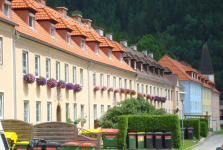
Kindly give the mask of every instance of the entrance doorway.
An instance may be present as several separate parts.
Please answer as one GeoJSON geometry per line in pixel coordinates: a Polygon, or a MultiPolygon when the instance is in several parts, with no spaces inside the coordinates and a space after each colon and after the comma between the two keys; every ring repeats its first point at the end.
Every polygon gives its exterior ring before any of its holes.
{"type": "Polygon", "coordinates": [[[57,107],[57,121],[60,122],[61,122],[61,109],[59,104],[57,107]]]}

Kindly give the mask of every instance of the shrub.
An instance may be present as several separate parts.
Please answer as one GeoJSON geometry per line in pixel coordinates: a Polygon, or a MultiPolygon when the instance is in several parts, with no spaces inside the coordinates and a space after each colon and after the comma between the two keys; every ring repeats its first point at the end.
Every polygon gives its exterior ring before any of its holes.
{"type": "Polygon", "coordinates": [[[128,117],[123,115],[124,116],[119,116],[118,119],[119,137],[118,140],[118,144],[119,148],[124,149],[126,149],[127,145],[126,147],[126,139],[128,127],[128,117]]]}
{"type": "Polygon", "coordinates": [[[206,118],[200,118],[201,123],[202,122],[206,122],[207,128],[208,130],[209,128],[208,124],[209,126],[208,119],[206,118]]]}
{"type": "MultiPolygon", "coordinates": [[[[194,128],[193,132],[195,137],[199,140],[200,140],[200,119],[184,119],[183,121],[183,125],[185,128],[192,127],[194,128]]],[[[182,127],[182,119],[180,122],[180,127],[182,127]]]]}
{"type": "Polygon", "coordinates": [[[202,121],[201,123],[200,121],[200,135],[204,137],[207,137],[208,133],[207,123],[202,121]]]}
{"type": "Polygon", "coordinates": [[[24,79],[26,83],[31,84],[33,84],[35,81],[35,76],[32,74],[26,74],[25,76],[24,74],[24,79]]]}

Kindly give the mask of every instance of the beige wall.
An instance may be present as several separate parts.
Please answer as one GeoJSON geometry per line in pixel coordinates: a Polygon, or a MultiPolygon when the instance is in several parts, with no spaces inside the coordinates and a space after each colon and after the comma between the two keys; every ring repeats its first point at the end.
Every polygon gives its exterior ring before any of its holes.
{"type": "MultiPolygon", "coordinates": [[[[207,114],[212,116],[212,94],[212,90],[207,88],[202,88],[202,114],[205,115],[206,115],[206,111],[207,112],[209,113],[207,114]]],[[[211,128],[212,126],[212,117],[210,119],[210,123],[209,124],[211,128]]]]}

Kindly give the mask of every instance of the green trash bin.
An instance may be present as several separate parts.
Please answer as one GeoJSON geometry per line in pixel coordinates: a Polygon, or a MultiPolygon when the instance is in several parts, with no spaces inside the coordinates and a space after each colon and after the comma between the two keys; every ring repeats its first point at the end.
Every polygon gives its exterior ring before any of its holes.
{"type": "Polygon", "coordinates": [[[79,147],[80,143],[78,142],[66,142],[68,143],[64,143],[64,146],[65,150],[79,150],[79,147]]]}
{"type": "Polygon", "coordinates": [[[119,130],[117,129],[102,129],[101,132],[102,133],[103,145],[104,148],[109,147],[114,147],[118,148],[118,142],[119,130]]]}
{"type": "Polygon", "coordinates": [[[137,148],[145,148],[145,132],[137,132],[137,148]]]}
{"type": "Polygon", "coordinates": [[[128,148],[131,149],[136,149],[136,132],[129,132],[128,135],[128,148]]]}
{"type": "Polygon", "coordinates": [[[80,143],[80,150],[95,150],[95,143],[80,143]]]}
{"type": "Polygon", "coordinates": [[[16,146],[17,150],[29,150],[30,146],[29,145],[29,141],[20,141],[22,142],[18,142],[14,145],[16,145],[15,148],[16,146]]]}

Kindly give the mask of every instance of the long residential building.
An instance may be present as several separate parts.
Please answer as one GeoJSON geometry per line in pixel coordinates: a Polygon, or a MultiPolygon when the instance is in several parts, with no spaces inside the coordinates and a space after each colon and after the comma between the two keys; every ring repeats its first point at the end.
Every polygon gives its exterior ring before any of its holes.
{"type": "Polygon", "coordinates": [[[185,89],[181,86],[177,75],[173,75],[169,68],[164,68],[156,62],[150,54],[138,52],[136,46],[131,47],[127,47],[127,40],[121,40],[120,43],[112,40],[112,34],[104,34],[103,29],[97,28],[92,28],[90,19],[83,19],[81,15],[76,14],[71,17],[67,16],[67,9],[63,7],[59,7],[55,10],[47,6],[45,0],[0,0],[0,100],[0,119],[18,119],[35,124],[50,121],[61,121],[66,122],[69,117],[73,121],[80,117],[87,119],[83,127],[89,129],[94,127],[94,119],[103,116],[106,111],[123,100],[127,98],[133,97],[133,95],[98,90],[100,91],[93,90],[95,86],[104,86],[117,89],[121,88],[134,90],[138,93],[153,95],[167,98],[166,103],[158,101],[148,100],[157,108],[164,108],[168,113],[181,115],[180,111],[182,107],[179,101],[179,93],[185,89]],[[78,93],[72,90],[53,88],[49,86],[40,86],[36,80],[32,85],[27,83],[23,77],[29,74],[33,74],[37,80],[43,77],[48,80],[54,78],[57,82],[62,80],[67,84],[78,84],[82,87],[82,91],[78,93]]]}

